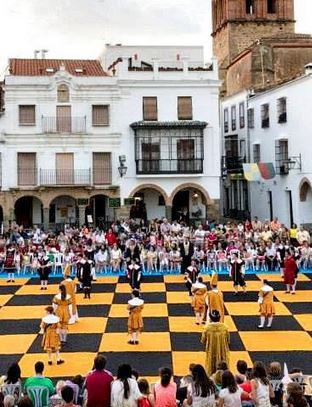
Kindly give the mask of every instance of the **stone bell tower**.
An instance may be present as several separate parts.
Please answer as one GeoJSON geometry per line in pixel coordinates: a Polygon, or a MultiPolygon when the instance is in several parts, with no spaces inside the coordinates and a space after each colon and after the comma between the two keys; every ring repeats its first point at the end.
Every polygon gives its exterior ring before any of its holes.
{"type": "Polygon", "coordinates": [[[212,0],[212,13],[213,31],[212,31],[214,55],[218,58],[220,74],[220,79],[224,80],[226,77],[226,72],[228,67],[235,58],[238,55],[260,38],[277,36],[287,34],[292,34],[295,32],[294,7],[294,0],[212,0]]]}

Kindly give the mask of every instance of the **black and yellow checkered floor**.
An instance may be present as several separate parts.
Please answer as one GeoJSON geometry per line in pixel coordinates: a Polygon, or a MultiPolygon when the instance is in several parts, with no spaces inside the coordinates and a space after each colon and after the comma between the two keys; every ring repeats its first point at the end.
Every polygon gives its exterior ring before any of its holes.
{"type": "MultiPolygon", "coordinates": [[[[144,376],[153,380],[161,366],[172,366],[175,375],[180,376],[186,374],[190,363],[204,363],[205,357],[200,339],[201,332],[204,328],[196,325],[182,276],[147,276],[142,284],[142,295],[145,301],[143,314],[145,327],[138,346],[128,345],[126,303],[130,296],[130,288],[124,277],[101,277],[93,285],[91,300],[83,299],[83,294],[77,294],[79,322],[71,326],[67,344],[62,350],[62,356],[66,363],[61,365],[46,366],[45,374],[53,378],[73,376],[77,374],[85,375],[92,367],[92,363],[97,352],[105,353],[108,360],[107,368],[115,374],[119,364],[128,362],[144,376]]],[[[280,275],[262,275],[248,275],[248,295],[234,296],[231,282],[227,276],[220,276],[219,288],[223,291],[226,309],[225,323],[229,326],[231,338],[231,366],[233,370],[238,359],[245,359],[250,366],[254,360],[287,362],[288,368],[301,367],[307,373],[312,373],[312,275],[299,274],[296,295],[285,294],[280,275]],[[262,278],[267,278],[271,281],[275,291],[276,316],[271,329],[256,330],[259,322],[257,298],[262,278]]],[[[47,291],[40,291],[38,279],[19,279],[14,283],[6,283],[5,279],[0,281],[0,374],[4,373],[11,362],[18,361],[21,367],[23,378],[32,375],[34,363],[39,360],[46,362],[47,358],[40,345],[39,325],[46,305],[51,304],[53,296],[58,290],[59,278],[52,279],[47,291]]]]}

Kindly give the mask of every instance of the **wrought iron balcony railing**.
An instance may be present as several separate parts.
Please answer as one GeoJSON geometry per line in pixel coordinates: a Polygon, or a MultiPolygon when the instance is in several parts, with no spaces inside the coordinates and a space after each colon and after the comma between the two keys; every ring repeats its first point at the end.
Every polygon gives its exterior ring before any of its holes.
{"type": "Polygon", "coordinates": [[[203,172],[203,159],[156,159],[146,160],[140,159],[136,161],[136,172],[138,175],[143,174],[194,174],[203,172]]]}
{"type": "Polygon", "coordinates": [[[43,133],[48,133],[52,134],[59,133],[64,133],[81,134],[86,133],[86,116],[80,117],[73,117],[69,116],[61,117],[52,117],[42,116],[42,129],[43,133]]]}

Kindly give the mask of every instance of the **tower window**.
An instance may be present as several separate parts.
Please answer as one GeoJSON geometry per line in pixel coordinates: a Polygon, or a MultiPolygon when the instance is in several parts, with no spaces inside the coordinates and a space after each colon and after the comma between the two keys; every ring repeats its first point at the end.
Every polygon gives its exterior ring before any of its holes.
{"type": "Polygon", "coordinates": [[[254,0],[246,0],[246,14],[253,14],[254,12],[254,0]]]}
{"type": "Polygon", "coordinates": [[[275,14],[276,12],[276,0],[267,0],[267,12],[270,14],[275,14]]]}

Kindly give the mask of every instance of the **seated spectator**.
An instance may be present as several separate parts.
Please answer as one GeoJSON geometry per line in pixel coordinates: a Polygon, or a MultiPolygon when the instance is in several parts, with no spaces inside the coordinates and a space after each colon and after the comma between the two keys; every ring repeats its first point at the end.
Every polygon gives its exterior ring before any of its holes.
{"type": "Polygon", "coordinates": [[[19,363],[14,363],[10,365],[7,372],[7,375],[1,376],[0,381],[0,385],[21,383],[21,370],[18,364],[19,363]]]}
{"type": "Polygon", "coordinates": [[[141,393],[143,397],[140,401],[139,399],[138,407],[154,407],[155,403],[155,400],[153,395],[151,394],[149,384],[147,380],[143,378],[142,378],[138,380],[138,386],[141,393]]]}
{"type": "Polygon", "coordinates": [[[238,360],[236,366],[236,367],[238,374],[237,373],[236,378],[240,377],[240,378],[243,383],[246,379],[246,374],[248,369],[246,361],[242,360],[238,360]]]}
{"type": "Polygon", "coordinates": [[[202,365],[197,364],[193,367],[192,372],[193,383],[191,383],[188,387],[187,402],[186,400],[185,406],[200,407],[200,406],[211,407],[215,406],[216,387],[211,379],[208,377],[204,368],[202,365]]]}
{"type": "MultiPolygon", "coordinates": [[[[180,379],[180,384],[177,389],[176,398],[179,406],[182,406],[183,402],[187,399],[187,390],[189,385],[192,385],[193,381],[193,378],[191,374],[188,374],[180,379]]],[[[192,365],[192,370],[193,368],[196,365],[192,365]]]]}
{"type": "Polygon", "coordinates": [[[308,405],[306,398],[304,396],[304,392],[300,384],[291,382],[287,386],[287,396],[286,400],[287,404],[288,407],[307,407],[308,405]]]}
{"type": "Polygon", "coordinates": [[[235,377],[236,381],[239,386],[244,392],[242,395],[241,399],[242,403],[242,407],[253,407],[254,403],[252,399],[250,394],[251,394],[252,389],[251,385],[252,371],[251,369],[246,370],[245,379],[243,382],[243,376],[241,375],[236,375],[235,377]]]}
{"type": "Polygon", "coordinates": [[[238,386],[232,373],[228,369],[222,373],[222,389],[220,390],[218,407],[241,407],[242,403],[241,402],[242,395],[247,396],[247,393],[244,394],[244,391],[238,386]]]}
{"type": "Polygon", "coordinates": [[[3,405],[5,407],[14,407],[15,405],[15,400],[14,396],[10,395],[6,395],[4,398],[3,405]]]}
{"type": "Polygon", "coordinates": [[[34,407],[34,405],[31,400],[28,396],[25,396],[21,398],[17,405],[19,407],[34,407]]]}
{"type": "Polygon", "coordinates": [[[78,407],[77,405],[73,403],[74,397],[74,392],[71,386],[64,386],[61,391],[61,394],[63,402],[57,405],[57,407],[78,407]]]}
{"type": "Polygon", "coordinates": [[[127,364],[123,364],[118,367],[117,378],[112,384],[111,391],[111,407],[118,407],[122,406],[133,407],[137,407],[137,403],[142,397],[136,380],[131,377],[132,373],[131,366],[127,364]]]}
{"type": "Polygon", "coordinates": [[[218,390],[221,390],[222,386],[222,376],[224,372],[224,371],[228,370],[228,367],[226,362],[222,361],[223,362],[218,363],[216,372],[212,375],[212,379],[214,382],[218,390]]]}
{"type": "Polygon", "coordinates": [[[271,401],[274,406],[277,406],[282,407],[283,405],[283,385],[282,378],[283,378],[281,366],[279,362],[273,362],[269,364],[268,374],[269,380],[274,392],[274,397],[271,401]]]}
{"type": "Polygon", "coordinates": [[[54,406],[61,403],[62,401],[61,391],[64,386],[65,386],[65,382],[62,380],[61,380],[56,383],[56,389],[55,387],[56,393],[50,397],[50,401],[52,406],[54,406]]]}
{"type": "Polygon", "coordinates": [[[43,391],[41,394],[41,405],[45,407],[47,396],[50,397],[55,393],[55,390],[52,382],[50,379],[43,376],[44,367],[44,363],[40,361],[35,363],[35,376],[31,377],[27,379],[24,385],[25,390],[34,405],[36,405],[34,395],[32,388],[34,390],[39,387],[47,389],[47,395],[43,391]]]}
{"type": "Polygon", "coordinates": [[[85,383],[85,387],[87,391],[87,407],[110,407],[111,389],[111,384],[113,380],[113,377],[111,373],[105,370],[106,362],[106,358],[102,355],[97,355],[94,360],[94,370],[86,378],[85,383]]]}
{"type": "Polygon", "coordinates": [[[170,368],[160,368],[159,374],[160,372],[160,382],[156,383],[154,387],[155,407],[176,407],[176,393],[177,387],[176,383],[172,382],[172,372],[170,368]]]}
{"type": "Polygon", "coordinates": [[[84,380],[82,376],[80,375],[76,375],[73,379],[65,381],[65,385],[68,386],[72,387],[74,392],[74,401],[77,405],[78,404],[82,405],[83,401],[84,384],[84,380]]]}
{"type": "Polygon", "coordinates": [[[270,399],[274,397],[274,393],[271,385],[268,378],[264,364],[261,362],[256,361],[254,364],[252,373],[253,377],[251,381],[251,386],[252,388],[251,393],[251,397],[257,406],[262,407],[270,407],[270,399]]]}

